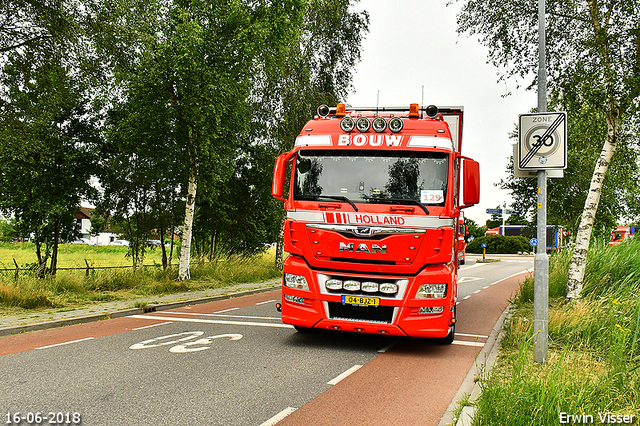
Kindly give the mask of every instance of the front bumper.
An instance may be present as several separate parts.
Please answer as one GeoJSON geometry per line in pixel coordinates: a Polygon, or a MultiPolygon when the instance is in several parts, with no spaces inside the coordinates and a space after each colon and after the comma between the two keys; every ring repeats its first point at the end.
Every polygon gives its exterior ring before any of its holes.
{"type": "MultiPolygon", "coordinates": [[[[284,267],[285,273],[305,276],[310,291],[290,288],[283,285],[282,318],[284,323],[302,327],[387,335],[434,338],[440,338],[448,335],[453,325],[454,309],[456,299],[455,268],[450,264],[428,265],[415,277],[397,277],[402,284],[400,291],[393,298],[386,295],[375,296],[379,301],[379,306],[363,306],[344,304],[341,297],[349,292],[330,292],[323,287],[322,277],[336,272],[312,271],[301,257],[289,256],[284,267]],[[428,283],[447,283],[447,293],[443,299],[416,299],[415,294],[419,286],[428,283]],[[442,313],[420,313],[431,307],[442,307],[442,313]]],[[[392,280],[396,279],[382,274],[372,275],[354,274],[345,272],[338,275],[362,279],[392,280]]]]}

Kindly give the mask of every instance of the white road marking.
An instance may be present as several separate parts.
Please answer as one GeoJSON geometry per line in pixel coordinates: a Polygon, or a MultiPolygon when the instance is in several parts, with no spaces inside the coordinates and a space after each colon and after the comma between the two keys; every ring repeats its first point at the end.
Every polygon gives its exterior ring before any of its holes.
{"type": "Polygon", "coordinates": [[[164,322],[162,323],[156,324],[140,327],[132,329],[132,331],[135,331],[150,328],[159,326],[169,324],[172,322],[164,322]]]}
{"type": "Polygon", "coordinates": [[[133,315],[128,317],[131,318],[143,319],[152,320],[159,320],[179,322],[207,323],[212,324],[235,325],[257,326],[262,327],[287,328],[293,328],[293,326],[286,324],[264,323],[253,322],[237,321],[214,320],[210,320],[197,318],[185,318],[169,317],[153,316],[137,315],[133,315]]]}
{"type": "Polygon", "coordinates": [[[354,365],[354,366],[344,372],[338,376],[326,383],[330,385],[334,385],[338,383],[362,367],[362,365],[354,365]]]}
{"type": "Polygon", "coordinates": [[[277,423],[285,418],[289,415],[296,411],[298,409],[291,407],[287,407],[287,408],[283,410],[279,413],[274,416],[263,423],[259,426],[273,426],[277,424],[277,423]]]}
{"type": "Polygon", "coordinates": [[[484,346],[485,343],[483,342],[463,341],[455,340],[451,344],[467,346],[480,347],[484,346]]]}
{"type": "Polygon", "coordinates": [[[456,336],[461,336],[477,338],[483,338],[488,339],[489,336],[483,335],[466,334],[464,333],[456,333],[456,336]]]}
{"type": "Polygon", "coordinates": [[[397,341],[395,341],[390,344],[379,350],[378,349],[378,353],[384,353],[395,345],[396,345],[397,341]]]}
{"type": "Polygon", "coordinates": [[[469,282],[486,279],[483,277],[460,277],[457,282],[459,283],[457,284],[469,282]]]}
{"type": "Polygon", "coordinates": [[[257,319],[276,320],[280,320],[281,318],[280,316],[276,317],[256,316],[231,315],[221,314],[196,313],[188,312],[166,312],[166,313],[178,315],[204,316],[217,317],[237,318],[246,319],[257,319]]]}
{"type": "Polygon", "coordinates": [[[475,263],[474,265],[468,266],[467,266],[460,268],[461,271],[470,269],[487,265],[486,263],[475,263]]]}
{"type": "Polygon", "coordinates": [[[273,300],[269,300],[262,302],[260,302],[255,304],[256,306],[270,303],[278,301],[275,299],[271,299],[273,300]]]}
{"type": "Polygon", "coordinates": [[[84,338],[82,339],[65,342],[51,345],[35,348],[36,350],[49,348],[66,345],[84,341],[86,341],[94,339],[94,337],[87,337],[89,338],[84,338]]]}
{"type": "Polygon", "coordinates": [[[216,314],[228,312],[240,309],[236,307],[234,308],[232,308],[228,309],[215,312],[216,314]]]}

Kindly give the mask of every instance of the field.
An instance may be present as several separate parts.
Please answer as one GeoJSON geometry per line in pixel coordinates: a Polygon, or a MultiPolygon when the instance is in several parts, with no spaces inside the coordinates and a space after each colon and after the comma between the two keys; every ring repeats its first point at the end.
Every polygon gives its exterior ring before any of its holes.
{"type": "Polygon", "coordinates": [[[0,273],[0,316],[21,315],[30,312],[48,310],[68,310],[108,301],[130,300],[141,297],[225,287],[233,284],[259,282],[280,276],[281,272],[274,267],[275,250],[271,250],[252,258],[230,257],[216,260],[212,262],[202,259],[192,260],[190,281],[177,282],[177,257],[174,252],[173,264],[164,271],[161,266],[161,253],[159,249],[151,250],[145,255],[144,262],[145,267],[133,269],[127,247],[109,246],[62,245],[59,254],[59,271],[55,277],[39,278],[27,269],[37,260],[33,244],[28,243],[0,244],[0,269],[10,269],[0,273]],[[91,267],[123,267],[115,269],[87,269],[87,264],[91,267]],[[20,268],[17,280],[15,262],[20,268]],[[76,270],[66,270],[62,268],[80,268],[76,270]]]}

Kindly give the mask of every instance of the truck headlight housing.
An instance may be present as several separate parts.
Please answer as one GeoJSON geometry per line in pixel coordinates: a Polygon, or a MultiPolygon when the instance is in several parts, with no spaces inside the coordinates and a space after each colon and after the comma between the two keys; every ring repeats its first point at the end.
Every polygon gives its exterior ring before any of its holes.
{"type": "Polygon", "coordinates": [[[437,299],[446,297],[447,284],[422,284],[419,288],[416,294],[415,299],[437,299]]]}
{"type": "Polygon", "coordinates": [[[290,288],[309,291],[309,287],[306,279],[304,276],[285,273],[284,276],[284,285],[290,288]]]}

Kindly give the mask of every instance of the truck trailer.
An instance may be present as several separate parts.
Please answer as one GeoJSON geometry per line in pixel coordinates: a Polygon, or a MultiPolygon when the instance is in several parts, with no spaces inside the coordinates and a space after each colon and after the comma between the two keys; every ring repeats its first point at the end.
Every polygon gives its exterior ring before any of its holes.
{"type": "Polygon", "coordinates": [[[284,228],[284,250],[289,254],[283,265],[282,300],[278,305],[284,323],[293,325],[300,332],[318,329],[387,335],[434,338],[450,343],[454,338],[456,318],[459,222],[461,210],[478,203],[480,194],[479,163],[461,155],[463,116],[463,107],[420,107],[416,103],[408,107],[352,108],[339,103],[336,107],[319,106],[317,116],[303,127],[291,151],[278,155],[274,169],[272,195],[283,202],[286,213],[284,228]]]}

